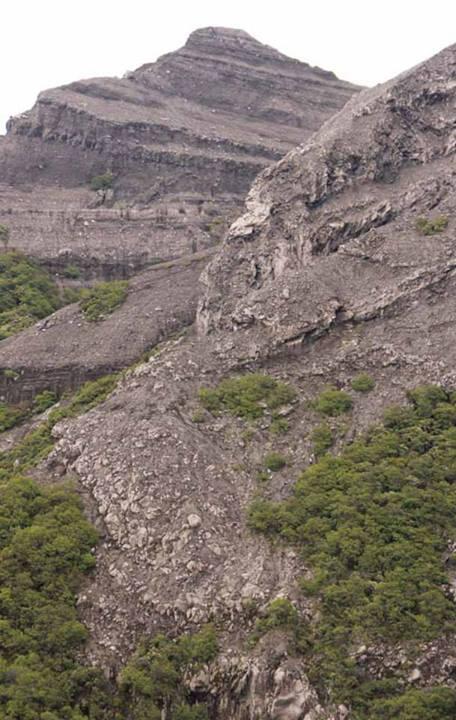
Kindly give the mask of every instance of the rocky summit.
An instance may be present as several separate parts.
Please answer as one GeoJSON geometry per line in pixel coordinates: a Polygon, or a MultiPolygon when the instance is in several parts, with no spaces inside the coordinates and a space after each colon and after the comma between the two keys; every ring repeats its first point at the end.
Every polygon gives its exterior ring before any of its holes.
{"type": "Polygon", "coordinates": [[[206,28],[192,33],[184,47],[122,77],[84,80],[41,93],[31,111],[10,119],[7,134],[0,142],[1,189],[0,196],[0,221],[9,223],[12,244],[57,271],[70,262],[78,264],[87,276],[123,276],[160,260],[166,260],[214,245],[239,210],[250,185],[257,173],[315,131],[359,89],[327,72],[292,59],[260,43],[244,32],[220,28],[206,28]]]}
{"type": "MultiPolygon", "coordinates": [[[[82,654],[86,664],[102,670],[121,719],[210,720],[446,720],[456,717],[455,444],[456,410],[455,334],[456,86],[456,45],[387,83],[346,98],[354,91],[331,75],[290,60],[237,31],[202,30],[193,34],[184,49],[115,82],[95,81],[46,94],[31,115],[14,122],[4,143],[62,149],[60,173],[72,155],[87,158],[109,146],[112,159],[130,151],[122,113],[138,112],[139,105],[124,97],[133,90],[175,109],[175,119],[206,108],[213,110],[222,155],[240,128],[233,115],[249,110],[256,168],[266,162],[265,146],[281,154],[284,142],[302,143],[260,172],[249,191],[243,210],[210,256],[194,260],[195,275],[205,266],[186,316],[179,322],[170,293],[147,331],[151,352],[125,371],[62,401],[41,419],[32,414],[5,431],[0,466],[28,474],[44,486],[72,479],[82,497],[84,510],[99,532],[95,566],[78,590],[77,607],[88,633],[82,654]],[[60,121],[70,116],[83,95],[100,134],[91,148],[59,135],[60,121]],[[55,107],[59,93],[66,97],[51,139],[32,129],[35,119],[55,107]],[[120,113],[117,138],[102,139],[109,107],[120,113]],[[304,121],[300,114],[318,88],[332,91],[304,121]],[[277,83],[278,96],[262,92],[265,80],[277,83]],[[267,139],[258,144],[259,127],[269,127],[267,139]],[[195,68],[190,85],[184,78],[189,62],[195,68]],[[287,124],[287,141],[273,134],[287,124]],[[345,106],[319,127],[338,103],[345,106]],[[111,87],[112,98],[100,97],[101,89],[111,87]]],[[[90,358],[99,332],[106,342],[119,329],[132,347],[129,362],[141,345],[127,329],[135,313],[125,302],[89,330],[73,305],[44,321],[55,339],[65,312],[77,326],[85,355],[90,358]]],[[[20,374],[22,342],[44,352],[35,326],[0,344],[13,360],[5,364],[4,392],[18,395],[28,376],[20,374]]],[[[140,186],[133,152],[130,176],[112,165],[118,188],[138,206],[140,186]]],[[[146,293],[151,271],[165,292],[167,268],[157,268],[135,278],[134,293],[146,293]]],[[[173,265],[176,288],[194,284],[188,264],[173,265]]],[[[147,178],[149,145],[137,147],[147,178]]],[[[175,193],[188,176],[175,168],[175,193]]],[[[239,146],[239,163],[246,154],[247,133],[239,146]]],[[[62,347],[69,364],[71,344],[62,347]]],[[[80,702],[81,717],[92,717],[80,702]]],[[[114,357],[119,339],[108,346],[114,357]]]]}

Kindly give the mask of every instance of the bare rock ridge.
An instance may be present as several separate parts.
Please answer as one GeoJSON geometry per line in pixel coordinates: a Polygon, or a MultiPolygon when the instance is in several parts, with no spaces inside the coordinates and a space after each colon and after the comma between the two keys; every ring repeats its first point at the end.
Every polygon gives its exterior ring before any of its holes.
{"type": "MultiPolygon", "coordinates": [[[[403,398],[404,389],[429,381],[456,385],[456,250],[455,239],[456,179],[456,44],[393,81],[355,97],[309,141],[260,174],[247,199],[247,211],[231,228],[205,273],[205,289],[198,312],[198,334],[179,339],[124,379],[106,403],[75,421],[61,423],[54,429],[58,441],[46,469],[76,474],[105,533],[99,552],[96,577],[79,602],[91,632],[90,656],[107,668],[116,666],[135,644],[136,636],[162,628],[188,629],[215,616],[225,622],[224,654],[216,674],[221,689],[214,701],[220,717],[230,720],[260,717],[287,720],[313,720],[317,717],[348,718],[347,709],[322,711],[300,661],[293,664],[280,644],[246,655],[242,637],[246,631],[245,602],[261,605],[282,594],[305,607],[307,602],[297,590],[296,577],[304,571],[301,560],[291,549],[274,549],[245,528],[245,509],[255,490],[258,465],[272,441],[266,424],[257,427],[247,443],[242,423],[227,417],[207,418],[203,425],[193,422],[198,388],[244,368],[262,370],[293,383],[301,401],[288,410],[290,431],[273,446],[287,455],[294,470],[277,476],[269,492],[283,498],[297,471],[309,462],[312,450],[307,438],[315,420],[307,402],[328,382],[346,388],[355,372],[366,371],[375,379],[375,390],[356,401],[351,422],[358,431],[378,418],[385,405],[403,398]],[[435,234],[424,234],[416,220],[444,218],[435,234]]],[[[456,657],[455,642],[437,643],[419,661],[424,685],[449,681],[453,665],[434,658],[456,657]]]]}
{"type": "Polygon", "coordinates": [[[33,109],[9,120],[7,136],[0,139],[0,221],[11,228],[11,244],[58,270],[69,262],[78,264],[88,276],[129,274],[159,260],[165,260],[206,248],[217,242],[227,222],[235,217],[255,174],[314,132],[359,89],[329,73],[289,58],[260,43],[242,31],[208,27],[192,34],[183,48],[122,77],[83,80],[41,93],[33,109]],[[88,189],[91,178],[108,170],[114,175],[113,187],[96,193],[88,189]]]}

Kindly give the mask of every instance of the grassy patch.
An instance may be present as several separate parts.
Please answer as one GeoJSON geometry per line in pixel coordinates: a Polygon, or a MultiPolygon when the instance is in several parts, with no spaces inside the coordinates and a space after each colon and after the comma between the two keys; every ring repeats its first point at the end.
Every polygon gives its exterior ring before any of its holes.
{"type": "Polygon", "coordinates": [[[351,382],[351,386],[354,391],[358,392],[367,393],[374,389],[375,385],[375,381],[373,379],[369,374],[365,373],[361,373],[353,378],[351,382]]]}
{"type": "Polygon", "coordinates": [[[445,216],[437,216],[437,217],[430,219],[422,217],[418,218],[416,222],[416,227],[418,231],[422,234],[426,236],[434,235],[443,232],[447,228],[448,224],[448,218],[445,216]]]}
{"type": "Polygon", "coordinates": [[[305,561],[313,570],[313,579],[302,583],[303,590],[318,600],[320,611],[318,621],[314,623],[309,662],[311,678],[320,689],[324,699],[352,705],[354,720],[382,717],[415,718],[400,707],[413,707],[416,695],[399,699],[399,686],[393,677],[386,697],[390,697],[391,715],[376,715],[374,697],[382,688],[366,675],[365,668],[358,667],[352,653],[361,643],[382,642],[407,645],[431,640],[456,628],[456,607],[450,596],[444,561],[448,540],[456,538],[456,396],[438,387],[425,386],[408,393],[409,406],[389,410],[382,425],[373,428],[361,438],[345,448],[340,457],[325,455],[301,475],[290,498],[277,503],[259,499],[252,504],[248,522],[253,530],[294,545],[301,550],[305,561]],[[371,683],[372,696],[366,701],[367,683],[371,683]]]}
{"type": "Polygon", "coordinates": [[[350,411],[353,405],[353,401],[350,395],[344,391],[332,387],[328,387],[320,393],[316,399],[311,404],[312,408],[318,413],[329,416],[337,416],[350,411]]]}
{"type": "Polygon", "coordinates": [[[0,340],[19,332],[52,313],[60,307],[60,300],[57,286],[47,272],[40,268],[37,264],[20,253],[11,251],[0,254],[0,340]]]}
{"type": "Polygon", "coordinates": [[[246,419],[253,420],[261,418],[267,410],[272,411],[294,400],[296,396],[294,389],[289,385],[267,375],[252,373],[238,377],[225,379],[215,388],[201,388],[199,392],[199,399],[202,405],[212,413],[227,412],[232,415],[246,419]]]}
{"type": "Polygon", "coordinates": [[[110,282],[105,282],[98,284],[89,290],[84,290],[80,301],[80,305],[84,315],[88,321],[95,322],[102,320],[105,316],[110,314],[125,301],[128,293],[128,281],[114,281],[110,282]]]}
{"type": "Polygon", "coordinates": [[[265,456],[264,461],[264,467],[272,472],[276,472],[283,468],[287,465],[287,461],[285,457],[279,453],[274,451],[271,451],[265,456]]]}

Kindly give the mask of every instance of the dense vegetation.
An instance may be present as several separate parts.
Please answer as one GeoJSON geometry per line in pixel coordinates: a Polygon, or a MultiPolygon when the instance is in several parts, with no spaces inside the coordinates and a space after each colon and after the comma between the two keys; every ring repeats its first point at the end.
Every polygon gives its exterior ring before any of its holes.
{"type": "Polygon", "coordinates": [[[15,251],[0,253],[0,340],[22,330],[57,310],[61,304],[57,287],[47,272],[40,268],[36,263],[15,251]]]}
{"type": "Polygon", "coordinates": [[[201,388],[199,392],[199,398],[202,405],[212,413],[228,412],[232,415],[249,420],[255,420],[260,418],[264,415],[266,410],[272,411],[274,420],[274,411],[295,399],[296,394],[292,387],[270,376],[254,373],[250,373],[239,377],[225,379],[215,388],[201,388]]]}
{"type": "Polygon", "coordinates": [[[88,290],[84,290],[80,301],[80,305],[86,319],[92,322],[96,322],[102,320],[106,315],[110,314],[125,301],[128,293],[128,281],[111,281],[97,284],[92,288],[88,290]]]}
{"type": "Polygon", "coordinates": [[[218,650],[215,632],[212,626],[206,626],[199,633],[179,637],[175,641],[161,635],[143,643],[121,673],[119,683],[123,708],[128,708],[128,717],[132,720],[161,720],[163,710],[174,720],[205,720],[207,716],[207,706],[197,703],[191,705],[191,697],[183,682],[184,674],[190,670],[196,672],[202,665],[211,661],[216,655],[218,650]]]}
{"type": "Polygon", "coordinates": [[[347,447],[339,457],[325,455],[301,475],[289,500],[276,503],[258,498],[250,509],[249,521],[251,529],[300,547],[305,559],[313,570],[313,579],[302,582],[303,589],[318,599],[320,608],[319,621],[306,627],[301,633],[308,638],[310,674],[326,700],[342,701],[352,705],[354,720],[397,718],[401,720],[435,717],[441,720],[454,717],[456,694],[441,688],[431,692],[415,691],[399,696],[399,678],[393,675],[383,681],[373,682],[356,662],[355,651],[362,643],[404,643],[412,655],[418,642],[430,640],[455,629],[456,609],[449,593],[444,561],[448,540],[456,536],[456,395],[430,385],[409,393],[409,407],[394,407],[386,412],[383,423],[347,447]]]}

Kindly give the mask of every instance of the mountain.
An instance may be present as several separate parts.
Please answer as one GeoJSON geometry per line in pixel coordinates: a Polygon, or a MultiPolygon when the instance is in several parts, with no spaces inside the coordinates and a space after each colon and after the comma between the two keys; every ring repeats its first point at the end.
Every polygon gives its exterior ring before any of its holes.
{"type": "Polygon", "coordinates": [[[83,80],[41,93],[33,109],[9,120],[7,134],[0,142],[1,191],[0,196],[0,221],[9,226],[12,244],[60,273],[69,264],[76,264],[87,277],[127,276],[157,261],[171,259],[215,244],[240,207],[255,174],[313,133],[359,89],[327,72],[287,57],[240,31],[221,28],[205,28],[192,33],[184,47],[122,77],[83,80]]]}
{"type": "MultiPolygon", "coordinates": [[[[152,351],[118,375],[100,378],[36,417],[49,398],[40,394],[22,424],[13,422],[18,407],[2,409],[8,428],[3,436],[0,473],[21,496],[9,502],[21,520],[4,565],[17,583],[16,603],[30,613],[29,586],[37,572],[34,593],[49,584],[51,599],[60,588],[47,568],[51,558],[63,578],[70,556],[78,571],[93,571],[79,586],[77,608],[89,634],[82,655],[90,669],[77,668],[67,706],[86,718],[99,707],[101,680],[93,668],[100,667],[116,704],[98,717],[210,720],[452,720],[456,714],[456,585],[454,563],[456,529],[455,256],[456,44],[384,85],[358,93],[305,142],[262,171],[254,181],[243,211],[210,257],[203,254],[195,273],[206,263],[199,291],[183,259],[171,263],[176,283],[193,287],[186,317],[166,319],[185,308],[186,292],[174,306],[163,264],[136,277],[132,295],[144,293],[154,271],[167,304],[145,306],[142,323],[156,310],[148,335],[152,351]],[[24,531],[29,517],[20,504],[31,503],[30,515],[45,504],[37,490],[16,477],[25,471],[42,487],[72,480],[100,537],[94,554],[78,555],[70,541],[77,536],[82,554],[88,542],[85,527],[74,529],[74,511],[39,518],[30,539],[24,531]],[[53,543],[48,538],[60,520],[66,531],[53,543]]],[[[47,325],[53,344],[70,316],[88,366],[97,355],[114,358],[123,341],[115,337],[117,324],[123,336],[135,318],[135,299],[126,301],[93,327],[71,306],[2,344],[15,360],[4,374],[5,395],[18,393],[30,378],[14,371],[26,350],[45,356],[47,325]]],[[[68,645],[81,630],[68,623],[69,608],[58,608],[62,622],[44,650],[51,678],[67,677],[68,645]]],[[[0,678],[0,690],[7,699],[34,657],[14,657],[13,667],[0,678]]],[[[7,624],[2,626],[7,652],[37,641],[7,624]]],[[[34,684],[26,674],[23,687],[41,687],[35,665],[34,684]]],[[[13,618],[15,605],[4,592],[4,607],[13,618]]],[[[7,511],[2,515],[5,543],[10,533],[7,511]]],[[[131,333],[132,353],[141,349],[136,333],[131,333]]],[[[36,633],[51,612],[39,612],[36,633]]],[[[65,342],[63,352],[68,366],[72,343],[65,342]]],[[[198,53],[208,45],[197,32],[198,53]]],[[[249,40],[246,55],[256,57],[249,40]]],[[[54,508],[60,497],[49,495],[54,508]]]]}
{"type": "MultiPolygon", "coordinates": [[[[314,559],[295,540],[274,545],[245,524],[253,497],[285,502],[302,470],[315,462],[315,433],[329,432],[338,452],[380,419],[388,405],[406,402],[406,390],[415,410],[390,415],[385,435],[376,436],[375,450],[392,476],[406,459],[389,468],[386,458],[413,454],[414,471],[399,527],[407,528],[413,492],[427,482],[417,460],[433,443],[430,433],[440,426],[450,444],[455,382],[454,313],[456,255],[454,243],[455,177],[456,44],[398,78],[354,97],[307,142],[258,175],[247,198],[245,213],[234,222],[204,274],[196,328],[123,378],[109,400],[88,414],[53,428],[57,443],[46,464],[46,472],[75,473],[106,533],[97,555],[97,573],[80,600],[80,609],[90,629],[89,657],[107,667],[117,667],[142,636],[163,629],[183,633],[214,618],[223,639],[220,660],[191,685],[198,697],[211,697],[213,717],[232,718],[260,717],[292,719],[381,717],[366,710],[373,697],[384,698],[384,717],[413,717],[394,713],[394,707],[446,707],[434,717],[450,718],[454,702],[440,687],[454,688],[456,645],[451,625],[433,624],[423,597],[416,601],[423,610],[404,610],[403,625],[392,622],[392,641],[387,640],[389,604],[373,631],[361,610],[358,634],[333,645],[353,654],[341,657],[337,672],[354,672],[362,687],[364,705],[350,706],[347,679],[339,696],[331,689],[335,674],[322,691],[313,668],[319,657],[293,652],[267,612],[279,598],[287,598],[305,619],[316,613],[313,597],[300,589],[299,577],[309,577],[314,559]],[[253,625],[274,630],[258,647],[245,644],[253,625]],[[294,392],[278,387],[275,400],[259,379],[265,374],[294,392]],[[414,613],[423,612],[415,635],[407,634],[407,623],[416,622],[414,613]],[[403,444],[386,450],[382,442],[396,443],[397,431],[403,444]],[[422,450],[410,444],[424,431],[422,450]],[[442,389],[415,389],[433,382],[442,389]],[[247,385],[235,379],[247,373],[247,385]]],[[[431,564],[425,570],[432,607],[454,613],[451,560],[448,579],[431,584],[431,564]]],[[[252,521],[271,536],[283,522],[256,511],[252,521]]],[[[406,545],[410,565],[422,539],[413,530],[415,541],[406,545]]],[[[369,579],[365,602],[387,582],[369,579]]],[[[351,469],[357,448],[368,456],[370,439],[345,456],[351,469]]],[[[406,575],[405,585],[394,585],[394,592],[405,597],[414,581],[406,575]]],[[[450,448],[441,482],[454,476],[450,448]]],[[[394,485],[377,506],[376,516],[399,488],[394,485]]],[[[402,572],[399,558],[394,559],[391,572],[402,572]]],[[[334,609],[336,594],[350,591],[332,585],[334,609]]],[[[349,595],[340,601],[342,607],[355,601],[349,595]]],[[[437,445],[426,462],[436,462],[437,445]]],[[[451,480],[444,495],[452,497],[451,480]]],[[[442,554],[445,543],[435,540],[442,554]]]]}

